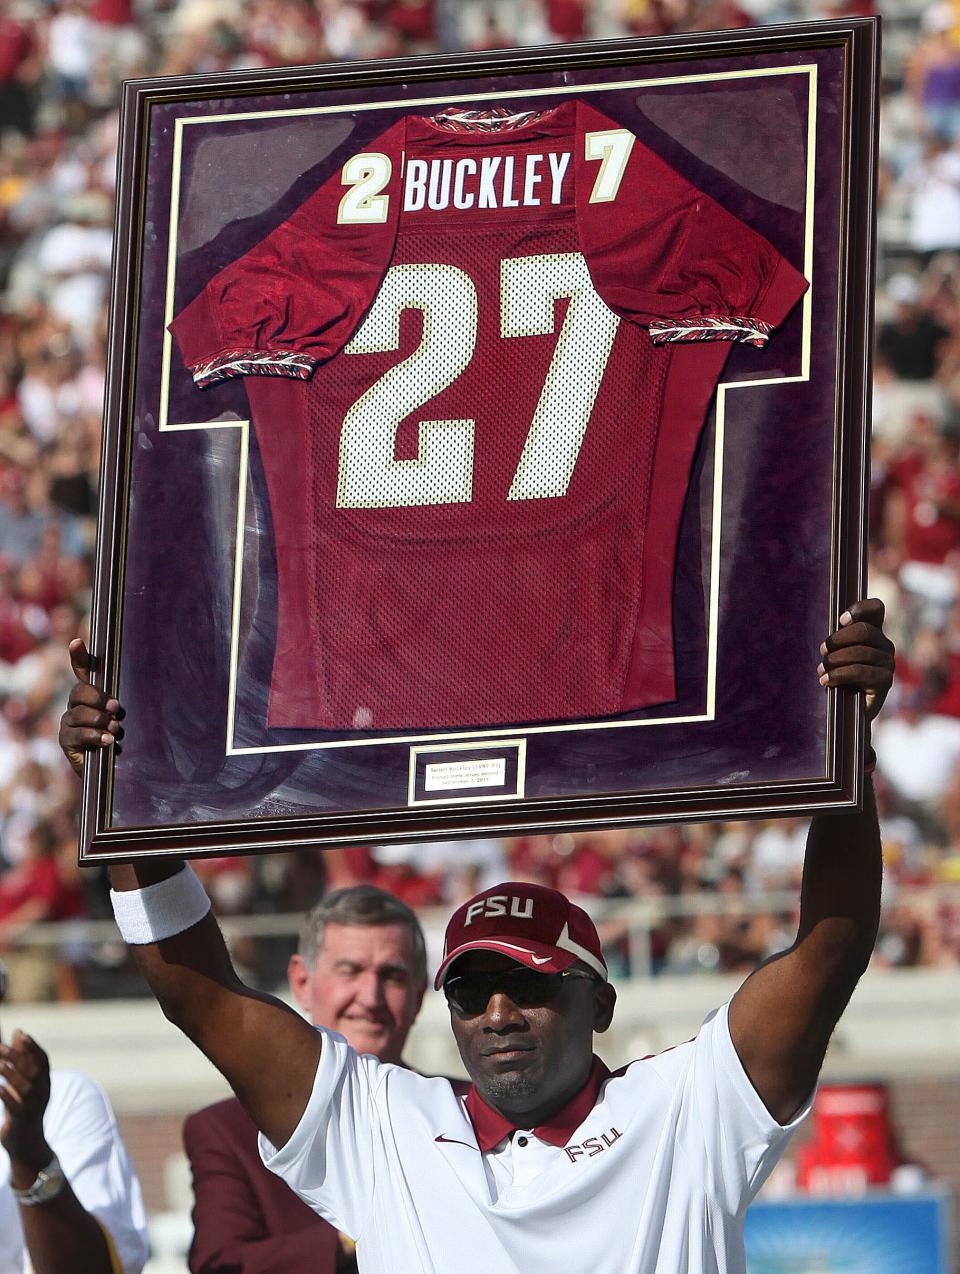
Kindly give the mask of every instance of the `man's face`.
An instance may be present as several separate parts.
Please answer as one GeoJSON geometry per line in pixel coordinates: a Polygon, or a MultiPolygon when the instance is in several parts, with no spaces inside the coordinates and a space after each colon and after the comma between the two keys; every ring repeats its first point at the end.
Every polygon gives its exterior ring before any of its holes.
{"type": "MultiPolygon", "coordinates": [[[[463,1062],[483,1100],[495,1109],[531,1127],[545,1120],[569,1102],[585,1083],[591,1070],[594,1032],[608,1029],[616,997],[612,987],[594,979],[564,978],[557,996],[541,1006],[518,1007],[504,990],[495,990],[482,1013],[466,1017],[451,1007],[451,1024],[463,1062]]],[[[516,963],[498,954],[479,951],[465,954],[454,963],[451,977],[513,969],[516,963]]]]}
{"type": "Polygon", "coordinates": [[[413,935],[406,925],[399,923],[366,926],[327,923],[314,968],[310,970],[298,954],[291,957],[288,973],[292,994],[313,1023],[340,1032],[357,1052],[374,1054],[383,1061],[399,1062],[406,1037],[421,1005],[425,987],[422,981],[417,981],[413,935]]]}

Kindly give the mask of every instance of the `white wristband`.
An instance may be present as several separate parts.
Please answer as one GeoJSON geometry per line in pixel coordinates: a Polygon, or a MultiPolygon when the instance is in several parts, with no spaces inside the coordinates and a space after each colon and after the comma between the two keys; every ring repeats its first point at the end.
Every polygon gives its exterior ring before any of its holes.
{"type": "Polygon", "coordinates": [[[136,945],[155,943],[171,937],[190,928],[204,918],[211,906],[208,895],[189,864],[184,864],[183,870],[168,879],[137,890],[110,892],[114,915],[121,935],[127,944],[136,945]]]}

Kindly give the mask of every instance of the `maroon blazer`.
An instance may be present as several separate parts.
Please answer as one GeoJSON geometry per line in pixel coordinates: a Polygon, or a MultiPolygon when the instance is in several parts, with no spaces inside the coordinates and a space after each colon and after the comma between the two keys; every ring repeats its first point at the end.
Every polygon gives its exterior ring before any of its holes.
{"type": "Polygon", "coordinates": [[[302,1269],[313,1274],[343,1274],[357,1269],[355,1257],[343,1249],[336,1229],[319,1217],[276,1176],[264,1167],[257,1147],[257,1129],[234,1097],[196,1112],[184,1122],[184,1144],[193,1174],[195,1205],[193,1211],[194,1236],[189,1255],[191,1274],[289,1274],[302,1269]]]}

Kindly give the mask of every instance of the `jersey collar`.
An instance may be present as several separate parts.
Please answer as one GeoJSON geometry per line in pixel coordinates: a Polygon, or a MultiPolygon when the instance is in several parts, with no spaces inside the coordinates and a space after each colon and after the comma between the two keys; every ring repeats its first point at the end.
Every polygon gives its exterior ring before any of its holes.
{"type": "Polygon", "coordinates": [[[437,116],[408,115],[405,120],[406,144],[429,142],[442,146],[470,147],[475,144],[487,146],[499,139],[510,143],[535,141],[539,138],[568,137],[576,129],[577,103],[572,99],[544,111],[519,112],[512,110],[462,111],[448,111],[437,116]]]}
{"type": "MultiPolygon", "coordinates": [[[[565,1146],[576,1129],[581,1125],[595,1105],[602,1085],[611,1073],[600,1059],[594,1055],[590,1076],[584,1086],[569,1103],[543,1124],[531,1129],[539,1139],[557,1147],[565,1146]]],[[[486,1153],[521,1126],[511,1121],[489,1106],[472,1084],[464,1101],[481,1151],[486,1153]]]]}

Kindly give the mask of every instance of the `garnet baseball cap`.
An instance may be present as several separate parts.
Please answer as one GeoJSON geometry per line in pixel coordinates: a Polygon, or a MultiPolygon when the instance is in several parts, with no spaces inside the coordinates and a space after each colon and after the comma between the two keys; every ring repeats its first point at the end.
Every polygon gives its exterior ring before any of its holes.
{"type": "Polygon", "coordinates": [[[557,891],[541,885],[509,881],[481,892],[460,906],[451,917],[446,929],[443,958],[434,981],[436,990],[442,986],[453,962],[468,951],[485,950],[499,953],[540,972],[561,973],[579,959],[606,981],[608,974],[596,927],[586,912],[557,891]]]}

